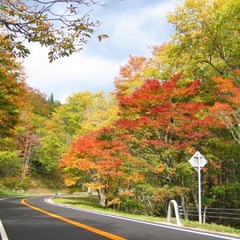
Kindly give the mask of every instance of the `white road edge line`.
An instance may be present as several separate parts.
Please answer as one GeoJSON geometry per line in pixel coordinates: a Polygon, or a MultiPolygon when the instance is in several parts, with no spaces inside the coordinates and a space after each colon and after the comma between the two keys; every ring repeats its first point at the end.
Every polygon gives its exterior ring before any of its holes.
{"type": "Polygon", "coordinates": [[[8,240],[8,238],[2,223],[0,219],[0,232],[2,240],[8,240]]]}
{"type": "Polygon", "coordinates": [[[214,237],[218,239],[235,240],[236,240],[240,239],[240,238],[236,237],[232,236],[234,237],[220,235],[213,233],[202,232],[201,230],[197,231],[189,229],[171,226],[163,224],[157,224],[133,219],[121,217],[119,216],[102,213],[88,210],[77,208],[61,204],[54,203],[51,199],[47,198],[44,201],[50,204],[62,207],[80,211],[87,212],[104,216],[115,218],[128,221],[150,225],[159,227],[171,229],[179,231],[188,232],[197,234],[202,235],[214,237]]]}

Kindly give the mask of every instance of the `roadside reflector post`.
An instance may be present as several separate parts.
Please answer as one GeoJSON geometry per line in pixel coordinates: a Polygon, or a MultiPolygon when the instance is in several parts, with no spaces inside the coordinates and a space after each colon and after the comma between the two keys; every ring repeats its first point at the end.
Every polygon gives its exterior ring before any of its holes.
{"type": "Polygon", "coordinates": [[[169,203],[168,208],[167,219],[167,223],[170,223],[171,219],[172,211],[171,204],[174,208],[175,216],[177,225],[180,226],[181,226],[180,218],[179,215],[179,211],[177,202],[175,200],[171,200],[169,203]]]}

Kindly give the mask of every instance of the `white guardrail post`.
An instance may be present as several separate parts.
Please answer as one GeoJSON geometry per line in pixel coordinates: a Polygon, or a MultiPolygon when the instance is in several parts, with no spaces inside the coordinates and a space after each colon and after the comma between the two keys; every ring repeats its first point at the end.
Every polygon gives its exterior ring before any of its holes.
{"type": "Polygon", "coordinates": [[[176,201],[175,200],[171,200],[169,203],[168,208],[167,219],[167,223],[170,223],[172,212],[171,204],[174,208],[176,221],[176,222],[178,226],[181,226],[180,218],[179,216],[178,205],[176,201]]]}

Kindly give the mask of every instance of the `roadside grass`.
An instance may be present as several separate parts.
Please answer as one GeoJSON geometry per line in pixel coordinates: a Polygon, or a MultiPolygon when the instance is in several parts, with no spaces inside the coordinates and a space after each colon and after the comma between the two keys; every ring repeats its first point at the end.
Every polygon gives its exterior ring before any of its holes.
{"type": "Polygon", "coordinates": [[[2,198],[17,197],[32,196],[32,194],[27,194],[23,192],[24,193],[20,192],[15,192],[10,190],[0,189],[0,199],[2,198]]]}
{"type": "Polygon", "coordinates": [[[6,190],[0,189],[0,198],[15,197],[22,196],[22,194],[8,190],[6,190]]]}
{"type": "MultiPolygon", "coordinates": [[[[133,219],[139,220],[156,223],[165,223],[166,225],[166,218],[160,217],[155,217],[143,215],[130,214],[125,212],[122,212],[117,210],[106,208],[100,206],[96,197],[97,196],[91,196],[85,195],[79,196],[66,196],[51,198],[54,203],[62,204],[75,207],[98,212],[115,215],[133,219]]],[[[199,229],[212,232],[217,232],[235,235],[240,236],[240,229],[232,228],[228,226],[219,225],[215,224],[199,224],[198,222],[181,219],[181,223],[183,227],[190,228],[199,229]]],[[[171,223],[175,223],[175,219],[171,219],[171,223]]]]}

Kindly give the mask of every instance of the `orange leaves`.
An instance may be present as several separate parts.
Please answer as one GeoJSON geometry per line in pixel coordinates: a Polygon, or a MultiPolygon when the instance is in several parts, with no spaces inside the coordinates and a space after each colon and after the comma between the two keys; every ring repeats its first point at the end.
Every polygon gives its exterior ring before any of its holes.
{"type": "Polygon", "coordinates": [[[162,163],[160,163],[157,169],[157,173],[161,173],[164,172],[165,168],[165,165],[162,163]]]}
{"type": "Polygon", "coordinates": [[[228,114],[230,114],[232,110],[231,106],[229,104],[225,103],[216,102],[212,108],[211,107],[211,112],[217,115],[225,113],[228,114]]]}
{"type": "Polygon", "coordinates": [[[116,197],[118,198],[115,198],[108,202],[107,205],[108,206],[120,204],[122,202],[120,198],[116,197]]]}
{"type": "Polygon", "coordinates": [[[120,71],[120,75],[124,78],[128,78],[132,76],[138,72],[140,72],[141,68],[143,65],[146,59],[145,57],[134,57],[130,55],[129,57],[129,61],[128,62],[125,66],[121,67],[120,71]]]}
{"type": "Polygon", "coordinates": [[[127,190],[125,191],[121,191],[119,194],[119,196],[126,196],[132,198],[135,196],[134,192],[130,191],[131,190],[127,190]]]}
{"type": "Polygon", "coordinates": [[[229,129],[234,139],[239,143],[240,143],[240,135],[239,131],[240,117],[240,89],[234,85],[233,81],[229,79],[225,79],[218,77],[213,78],[213,80],[216,84],[216,90],[218,97],[217,101],[214,104],[210,109],[211,114],[215,121],[218,121],[218,124],[224,125],[225,127],[229,129]]]}
{"type": "Polygon", "coordinates": [[[124,66],[120,68],[120,76],[116,78],[115,79],[115,85],[117,96],[122,96],[131,94],[136,88],[140,88],[143,83],[144,79],[143,77],[142,79],[142,70],[146,63],[146,58],[144,57],[134,57],[130,55],[128,63],[124,66]]]}
{"type": "Polygon", "coordinates": [[[73,142],[70,149],[63,157],[60,163],[64,171],[70,171],[75,170],[80,171],[88,175],[91,181],[87,183],[96,183],[99,187],[99,184],[103,184],[107,186],[109,182],[113,183],[118,181],[117,179],[124,177],[124,161],[128,156],[128,150],[124,144],[116,139],[112,139],[111,134],[111,129],[106,129],[106,128],[101,131],[87,134],[73,142]]]}
{"type": "Polygon", "coordinates": [[[216,84],[216,90],[219,97],[221,97],[220,101],[225,101],[229,102],[232,106],[239,106],[240,104],[240,89],[234,85],[233,81],[232,80],[218,77],[214,77],[213,80],[216,84]]]}
{"type": "Polygon", "coordinates": [[[217,82],[218,90],[223,93],[227,93],[233,89],[234,87],[234,86],[233,82],[229,79],[224,79],[220,77],[213,77],[213,80],[216,84],[217,82]]]}
{"type": "Polygon", "coordinates": [[[65,182],[68,186],[81,183],[86,187],[97,190],[101,200],[105,198],[104,202],[109,205],[121,203],[118,193],[122,189],[125,196],[131,197],[130,192],[125,192],[131,185],[143,180],[144,178],[143,174],[134,171],[140,167],[140,161],[138,161],[130,154],[129,149],[123,140],[127,140],[123,134],[123,138],[110,128],[105,128],[97,132],[92,132],[91,134],[87,134],[73,142],[70,148],[60,161],[60,165],[64,174],[65,182]]]}

